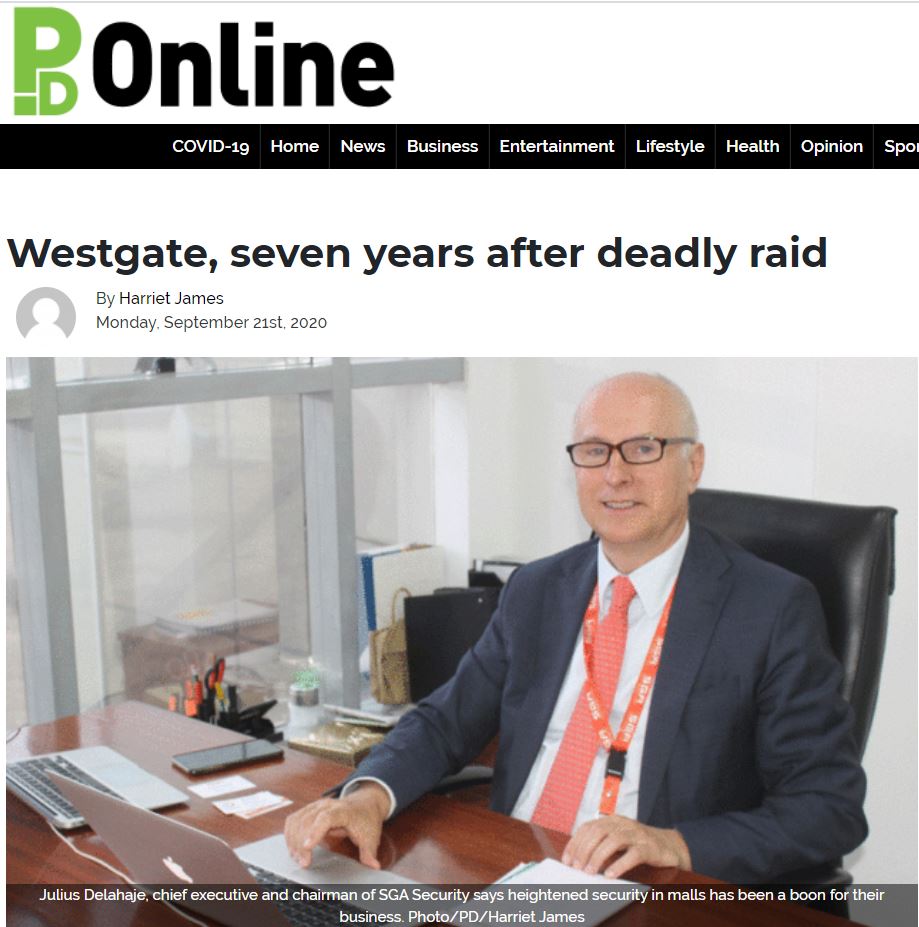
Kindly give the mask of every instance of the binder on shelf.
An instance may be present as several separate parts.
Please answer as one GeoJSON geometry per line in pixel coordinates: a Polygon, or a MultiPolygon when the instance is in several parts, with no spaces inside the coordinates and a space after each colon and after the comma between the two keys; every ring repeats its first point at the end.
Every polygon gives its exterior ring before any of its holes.
{"type": "Polygon", "coordinates": [[[387,627],[393,622],[404,619],[404,600],[406,596],[430,594],[444,583],[444,553],[442,548],[429,545],[404,545],[381,548],[358,554],[358,593],[361,634],[387,627]]]}

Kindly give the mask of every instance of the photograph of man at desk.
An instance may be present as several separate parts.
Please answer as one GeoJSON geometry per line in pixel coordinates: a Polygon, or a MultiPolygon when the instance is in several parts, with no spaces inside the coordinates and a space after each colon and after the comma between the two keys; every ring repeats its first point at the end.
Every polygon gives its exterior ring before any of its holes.
{"type": "MultiPolygon", "coordinates": [[[[889,724],[889,713],[874,714],[883,674],[902,670],[884,643],[893,588],[894,524],[915,523],[915,480],[880,482],[854,497],[830,491],[831,503],[796,497],[782,487],[802,485],[816,460],[845,445],[829,421],[851,394],[840,385],[857,365],[848,362],[659,360],[637,373],[627,361],[466,360],[458,383],[444,389],[449,416],[462,400],[471,475],[452,495],[470,507],[458,542],[419,531],[418,540],[444,546],[446,583],[458,585],[474,556],[512,550],[523,564],[507,574],[501,591],[444,597],[448,620],[478,622],[482,602],[498,603],[449,679],[443,673],[443,653],[406,685],[417,703],[350,772],[321,750],[301,752],[296,699],[276,721],[289,742],[282,758],[203,776],[186,775],[172,763],[177,754],[216,750],[240,742],[241,731],[168,707],[153,653],[188,673],[181,646],[201,650],[202,690],[249,679],[290,640],[309,640],[320,691],[304,702],[315,722],[320,701],[357,705],[347,695],[358,653],[345,647],[335,675],[326,659],[348,635],[310,600],[308,631],[283,600],[297,585],[279,577],[276,608],[224,662],[209,651],[214,628],[176,636],[163,623],[120,626],[105,647],[125,654],[125,691],[18,722],[8,735],[7,763],[101,747],[113,750],[175,791],[156,813],[89,794],[89,826],[67,832],[69,846],[8,788],[8,924],[94,924],[92,911],[39,896],[62,885],[120,884],[93,860],[178,888],[234,870],[235,860],[276,874],[269,883],[489,885],[532,861],[561,862],[567,879],[602,879],[683,892],[660,923],[840,924],[839,914],[873,926],[906,923],[883,908],[852,907],[854,870],[874,837],[914,825],[869,812],[873,773],[865,754],[872,725],[889,724]],[[520,444],[492,467],[481,451],[499,444],[500,414],[485,409],[511,370],[546,395],[567,378],[577,382],[547,416],[543,435],[531,426],[543,417],[534,404],[511,438],[520,444]],[[836,411],[820,412],[816,388],[791,412],[797,428],[811,419],[827,432],[810,444],[779,420],[792,388],[764,386],[782,363],[798,385],[818,383],[825,362],[836,411]],[[796,885],[811,908],[779,903],[697,906],[694,893],[737,886],[767,891],[796,885]],[[200,871],[168,850],[174,825],[206,834],[221,866],[200,871]],[[735,376],[745,364],[765,366],[752,392],[768,410],[758,424],[756,404],[726,393],[714,375],[718,363],[735,376]],[[789,479],[756,479],[747,467],[725,479],[733,461],[780,460],[783,441],[794,473],[789,479]],[[532,469],[503,511],[490,481],[514,474],[509,460],[532,469]],[[482,542],[509,512],[529,513],[528,523],[494,537],[532,538],[532,546],[482,542]],[[734,425],[745,414],[739,451],[722,434],[719,408],[734,425]],[[227,778],[246,794],[219,795],[207,788],[227,778]],[[152,835],[141,848],[115,844],[141,832],[152,835]],[[718,491],[699,484],[712,471],[718,491]]],[[[367,506],[366,455],[357,452],[349,518],[365,529],[380,514],[367,506]]],[[[181,923],[181,916],[150,904],[125,908],[121,924],[181,923]]],[[[406,622],[439,614],[437,595],[423,595],[405,611],[406,622]]],[[[274,690],[254,689],[254,700],[284,694],[305,663],[298,656],[274,690]]],[[[349,395],[355,417],[343,419],[358,446],[379,436],[362,428],[360,405],[349,395]]],[[[341,612],[357,618],[355,560],[342,592],[341,612]]],[[[903,362],[889,382],[917,384],[915,362],[903,362]]],[[[638,904],[616,916],[622,925],[645,923],[638,904]]],[[[899,576],[901,602],[914,599],[915,576],[899,576]]],[[[445,635],[443,651],[466,647],[466,634],[445,635]]],[[[865,419],[851,423],[860,439],[878,425],[865,419]]],[[[303,391],[327,389],[326,380],[303,377],[303,391]]],[[[228,600],[250,594],[244,586],[214,592],[228,600]]],[[[408,642],[409,669],[419,658],[419,638],[408,642]]],[[[69,797],[81,809],[88,796],[77,786],[69,797]]],[[[456,448],[449,447],[448,476],[456,477],[456,448]]],[[[320,483],[323,500],[343,498],[320,483]]]]}
{"type": "Polygon", "coordinates": [[[834,866],[865,839],[867,827],[862,807],[866,787],[850,709],[841,693],[842,670],[831,651],[818,594],[808,582],[750,554],[690,519],[689,501],[702,476],[705,454],[693,408],[683,390],[661,376],[624,373],[591,389],[575,413],[571,457],[581,512],[597,538],[522,568],[511,577],[488,631],[462,662],[454,679],[419,705],[360,766],[337,798],[324,798],[289,816],[285,828],[290,852],[308,868],[312,851],[331,831],[348,833],[366,865],[377,867],[382,823],[472,760],[497,735],[499,744],[491,793],[491,808],[570,835],[562,860],[583,871],[618,878],[639,864],[684,869],[739,883],[784,881],[800,870],[834,866]]]}

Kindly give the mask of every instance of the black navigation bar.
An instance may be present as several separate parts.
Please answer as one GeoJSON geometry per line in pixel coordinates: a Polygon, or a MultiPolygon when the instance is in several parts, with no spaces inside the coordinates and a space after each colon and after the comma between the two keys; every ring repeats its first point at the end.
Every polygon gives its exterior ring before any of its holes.
{"type": "Polygon", "coordinates": [[[8,127],[7,142],[0,151],[0,167],[52,169],[73,168],[342,169],[820,169],[919,168],[919,125],[404,125],[112,125],[30,124],[8,127]]]}

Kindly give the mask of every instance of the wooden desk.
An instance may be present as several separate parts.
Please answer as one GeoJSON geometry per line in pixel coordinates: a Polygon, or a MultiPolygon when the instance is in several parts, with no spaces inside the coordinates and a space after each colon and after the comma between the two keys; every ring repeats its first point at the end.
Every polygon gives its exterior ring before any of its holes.
{"type": "MultiPolygon", "coordinates": [[[[490,883],[521,860],[560,857],[566,836],[462,802],[429,795],[386,825],[380,852],[384,866],[419,881],[434,883],[490,883]]],[[[179,916],[160,905],[123,906],[117,925],[110,905],[104,917],[90,904],[37,904],[33,885],[121,884],[113,874],[73,853],[50,829],[45,820],[7,792],[7,923],[16,927],[38,924],[68,927],[97,923],[106,927],[184,924],[179,916]]],[[[139,703],[130,702],[48,724],[26,727],[7,744],[8,761],[51,751],[106,743],[183,790],[194,781],[171,766],[169,757],[178,752],[239,741],[240,735],[139,703]]],[[[612,920],[616,927],[758,927],[820,925],[840,927],[847,922],[789,904],[722,904],[707,906],[689,902],[664,905],[632,905],[612,920]]],[[[296,806],[318,797],[348,774],[347,768],[294,751],[286,751],[284,760],[248,767],[241,772],[258,786],[292,798],[296,806]]],[[[223,815],[207,801],[188,793],[188,805],[165,811],[166,815],[219,836],[235,847],[279,832],[290,807],[247,821],[223,815]]],[[[662,885],[700,886],[717,885],[713,880],[677,870],[640,867],[629,874],[638,881],[662,885]]],[[[89,829],[75,832],[76,846],[119,865],[89,829]]],[[[349,843],[341,840],[334,848],[354,855],[349,843]]]]}

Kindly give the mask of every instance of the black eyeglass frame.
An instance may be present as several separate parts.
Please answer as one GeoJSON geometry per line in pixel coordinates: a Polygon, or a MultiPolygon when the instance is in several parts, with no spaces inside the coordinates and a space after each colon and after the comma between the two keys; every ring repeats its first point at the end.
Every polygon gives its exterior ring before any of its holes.
{"type": "Polygon", "coordinates": [[[666,447],[670,445],[689,444],[696,444],[697,440],[690,437],[659,438],[653,435],[642,435],[628,438],[616,444],[597,440],[577,442],[566,446],[566,450],[574,466],[585,469],[593,469],[608,466],[614,452],[618,451],[623,462],[631,466],[641,466],[658,462],[663,458],[666,447]],[[652,460],[638,461],[627,461],[622,452],[622,446],[635,441],[654,441],[660,444],[660,455],[652,460]],[[604,461],[594,464],[578,464],[574,458],[574,452],[577,447],[584,445],[599,445],[607,447],[608,453],[604,461]]]}

